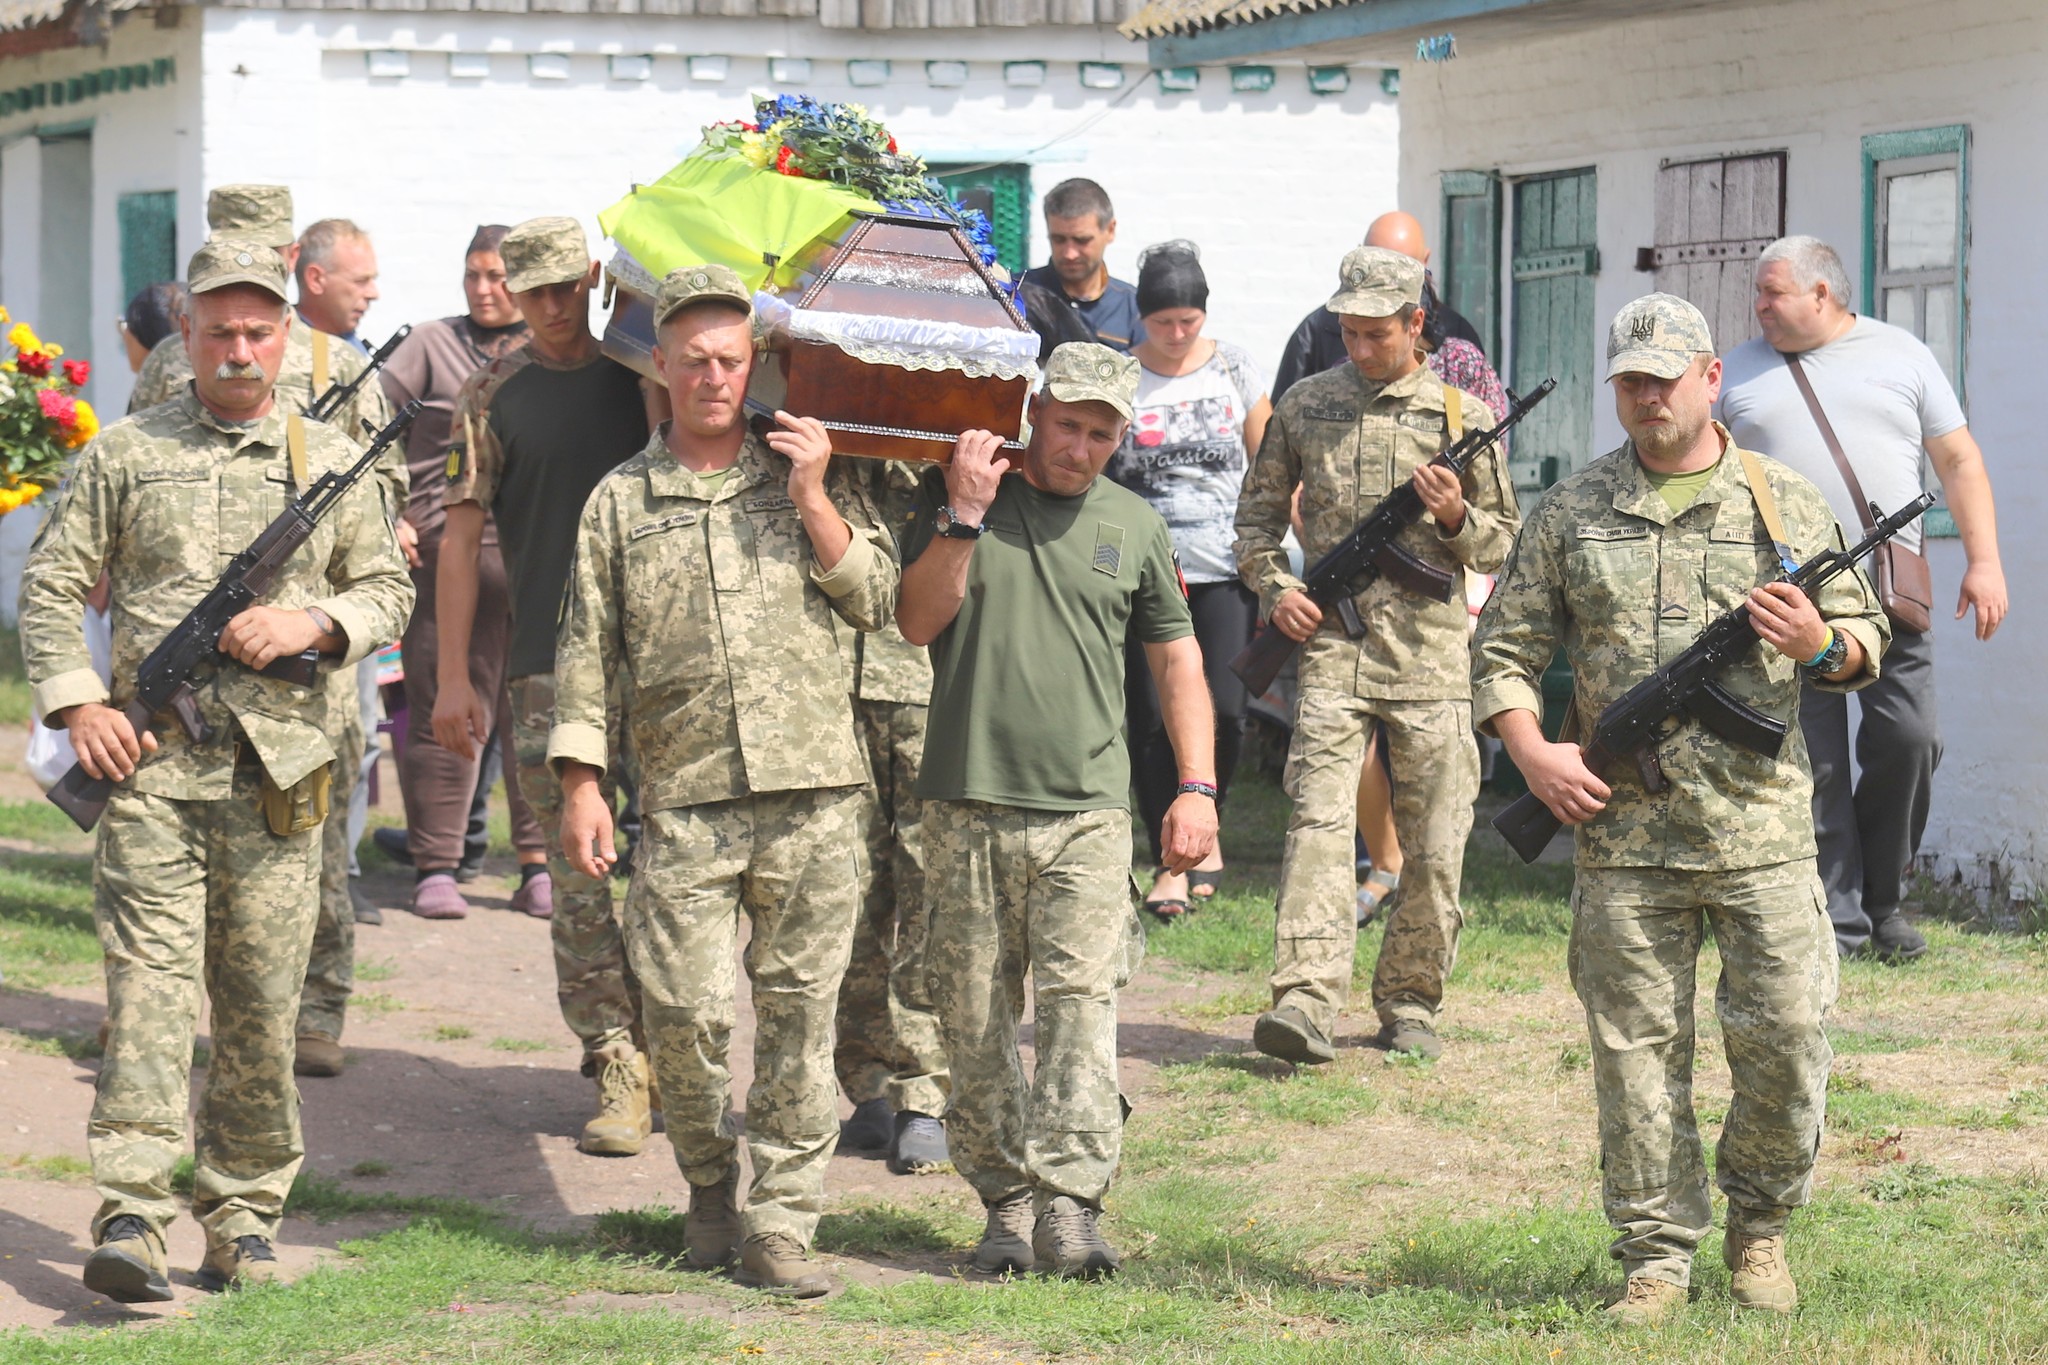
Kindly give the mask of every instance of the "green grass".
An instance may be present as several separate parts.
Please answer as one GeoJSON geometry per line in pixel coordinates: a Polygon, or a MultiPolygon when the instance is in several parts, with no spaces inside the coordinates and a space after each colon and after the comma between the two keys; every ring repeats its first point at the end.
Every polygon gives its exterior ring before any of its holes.
{"type": "Polygon", "coordinates": [[[355,965],[354,976],[356,981],[375,983],[387,981],[393,978],[397,973],[395,959],[386,959],[358,960],[355,965]]]}
{"type": "Polygon", "coordinates": [[[31,990],[87,982],[97,975],[102,953],[93,927],[91,869],[88,858],[66,854],[9,852],[0,861],[0,966],[4,966],[8,988],[31,990]]]}
{"type": "Polygon", "coordinates": [[[67,815],[48,801],[0,801],[0,838],[16,839],[61,848],[74,844],[78,851],[89,850],[92,836],[80,832],[67,815]]]}
{"type": "Polygon", "coordinates": [[[0,726],[26,726],[32,717],[31,690],[28,684],[17,631],[9,627],[0,627],[0,726]]]}
{"type": "Polygon", "coordinates": [[[437,1025],[429,1031],[427,1036],[434,1041],[449,1042],[466,1040],[474,1037],[474,1030],[466,1026],[456,1025],[437,1025]]]}
{"type": "Polygon", "coordinates": [[[0,1161],[0,1173],[13,1178],[43,1180],[64,1183],[86,1183],[92,1177],[89,1161],[68,1153],[39,1156],[13,1156],[0,1161]]]}
{"type": "Polygon", "coordinates": [[[508,1037],[494,1037],[487,1045],[492,1050],[513,1053],[532,1053],[550,1050],[555,1045],[548,1042],[508,1037]]]}

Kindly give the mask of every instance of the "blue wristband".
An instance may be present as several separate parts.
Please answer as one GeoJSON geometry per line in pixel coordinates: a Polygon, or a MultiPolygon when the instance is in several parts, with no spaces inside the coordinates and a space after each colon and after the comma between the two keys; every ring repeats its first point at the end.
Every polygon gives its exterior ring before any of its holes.
{"type": "Polygon", "coordinates": [[[1836,635],[1832,627],[1829,627],[1827,637],[1820,651],[1811,659],[1805,662],[1802,666],[1811,669],[1819,664],[1833,647],[1836,641],[1836,635]]]}

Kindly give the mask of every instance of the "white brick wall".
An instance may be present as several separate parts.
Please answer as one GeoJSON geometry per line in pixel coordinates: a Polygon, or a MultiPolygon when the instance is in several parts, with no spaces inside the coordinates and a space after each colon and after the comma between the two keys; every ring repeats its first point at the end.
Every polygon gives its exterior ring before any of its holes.
{"type": "MultiPolygon", "coordinates": [[[[2048,122],[2048,7],[2029,0],[1779,0],[1768,4],[1717,6],[1508,45],[1492,44],[1482,23],[1462,28],[1456,61],[1408,75],[1402,99],[1403,198],[1436,216],[1441,170],[1498,168],[1509,174],[1591,165],[1597,169],[1602,272],[1595,284],[1600,321],[1651,285],[1632,269],[1636,248],[1653,242],[1653,187],[1659,159],[1785,148],[1788,152],[1787,229],[1822,236],[1840,249],[1859,283],[1862,252],[1861,137],[1871,133],[1962,123],[1972,127],[1967,385],[1972,429],[1989,459],[2001,514],[2003,555],[2016,609],[1992,643],[1976,643],[1963,624],[1939,620],[1936,632],[1946,749],[1926,849],[1975,876],[1994,860],[2018,866],[2023,884],[2048,887],[2048,733],[2038,724],[2040,679],[2048,674],[2048,619],[2034,590],[2048,569],[2048,540],[2039,533],[2048,493],[2037,428],[2041,374],[2048,357],[2048,275],[2041,266],[2040,225],[2048,216],[2040,132],[2048,122]]],[[[1933,544],[1937,596],[1953,593],[1964,566],[1958,542],[1933,544]]],[[[1610,449],[1622,436],[1604,395],[1596,404],[1595,448],[1610,449]]]]}

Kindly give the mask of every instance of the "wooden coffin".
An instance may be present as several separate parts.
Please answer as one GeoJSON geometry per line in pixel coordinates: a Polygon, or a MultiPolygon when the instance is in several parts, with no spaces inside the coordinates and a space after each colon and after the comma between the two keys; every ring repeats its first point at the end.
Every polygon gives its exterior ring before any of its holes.
{"type": "MultiPolygon", "coordinates": [[[[777,408],[823,421],[841,454],[943,463],[961,431],[985,428],[1018,448],[1031,379],[1028,359],[1036,354],[1036,336],[956,226],[924,218],[862,214],[838,241],[817,243],[798,260],[798,282],[776,299],[759,300],[766,354],[758,358],[747,404],[756,427],[770,425],[777,408]],[[1007,356],[994,353],[1016,336],[1007,356]]],[[[603,342],[606,353],[651,377],[653,281],[615,264],[612,275],[617,301],[603,342]]]]}

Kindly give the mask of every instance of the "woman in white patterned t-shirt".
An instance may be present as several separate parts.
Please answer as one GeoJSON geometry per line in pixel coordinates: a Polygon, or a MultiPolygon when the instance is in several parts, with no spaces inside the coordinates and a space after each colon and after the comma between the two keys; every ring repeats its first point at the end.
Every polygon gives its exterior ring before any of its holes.
{"type": "MultiPolygon", "coordinates": [[[[1147,248],[1140,258],[1136,297],[1146,336],[1132,351],[1141,364],[1134,418],[1107,471],[1114,480],[1145,498],[1166,520],[1173,536],[1215,705],[1217,784],[1225,797],[1239,755],[1248,697],[1227,663],[1246,645],[1256,625],[1257,600],[1239,580],[1232,551],[1236,505],[1246,472],[1272,411],[1263,373],[1244,349],[1203,336],[1208,289],[1194,244],[1177,240],[1147,248]]],[[[1178,775],[1148,670],[1135,652],[1127,672],[1127,715],[1136,785],[1156,864],[1160,857],[1160,823],[1176,792],[1178,775]]],[[[1158,871],[1145,905],[1154,915],[1171,919],[1214,891],[1222,865],[1221,843],[1190,875],[1158,871]]]]}

